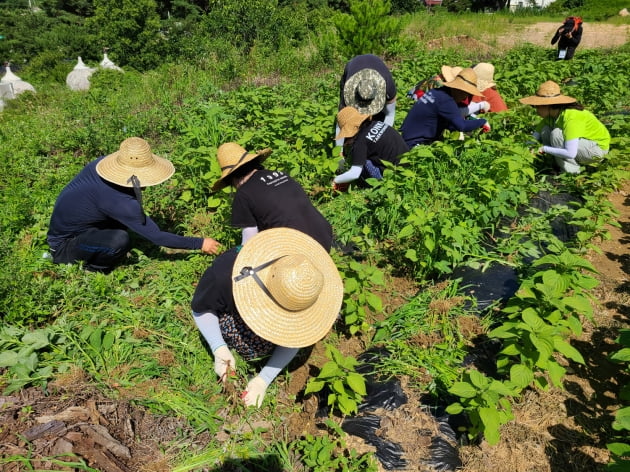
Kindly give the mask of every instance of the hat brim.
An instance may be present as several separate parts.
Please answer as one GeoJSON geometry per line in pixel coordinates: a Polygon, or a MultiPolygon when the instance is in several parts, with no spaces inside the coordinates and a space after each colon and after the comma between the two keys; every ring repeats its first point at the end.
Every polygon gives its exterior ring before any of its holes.
{"type": "Polygon", "coordinates": [[[475,85],[468,83],[459,76],[454,79],[454,80],[444,83],[443,86],[446,87],[463,91],[471,95],[478,96],[484,96],[475,85]]]}
{"type": "Polygon", "coordinates": [[[535,95],[534,96],[526,97],[518,100],[521,103],[527,105],[539,106],[544,105],[564,104],[568,104],[578,102],[575,98],[568,96],[560,95],[553,97],[543,97],[535,95]]]}
{"type": "Polygon", "coordinates": [[[492,81],[488,81],[481,79],[478,78],[477,82],[478,84],[478,90],[482,92],[492,87],[496,87],[496,83],[492,81]]]}
{"type": "Polygon", "coordinates": [[[345,126],[341,128],[339,134],[335,138],[335,140],[349,138],[354,137],[358,132],[361,126],[371,115],[359,115],[360,119],[359,119],[352,123],[349,123],[345,126]]]}
{"type": "Polygon", "coordinates": [[[251,153],[241,160],[239,164],[233,167],[229,172],[225,174],[213,184],[210,191],[215,192],[224,188],[228,185],[228,177],[234,173],[238,169],[249,162],[257,158],[262,162],[270,155],[272,151],[271,148],[266,148],[256,153],[251,153]]]}
{"type": "Polygon", "coordinates": [[[133,183],[128,180],[134,175],[138,178],[142,188],[159,184],[169,179],[174,174],[175,169],[172,163],[168,160],[159,156],[152,154],[154,162],[149,166],[140,168],[136,167],[121,165],[117,158],[121,151],[116,151],[100,160],[96,166],[97,173],[104,179],[110,182],[123,187],[133,187],[133,183]]]}
{"type": "Polygon", "coordinates": [[[381,112],[385,106],[386,100],[386,81],[378,72],[373,69],[363,69],[351,76],[346,82],[344,86],[344,99],[346,106],[351,106],[356,109],[361,113],[367,115],[375,115],[381,112]],[[363,102],[357,94],[357,88],[360,82],[365,79],[371,79],[377,82],[376,86],[378,92],[374,98],[367,103],[363,102]]]}
{"type": "MultiPolygon", "coordinates": [[[[298,348],[309,346],[320,340],[329,332],[338,316],[342,304],[344,287],[337,268],[327,251],[316,241],[304,233],[290,228],[272,228],[259,233],[246,242],[239,252],[234,264],[232,275],[233,296],[240,316],[252,331],[262,338],[280,346],[298,348]],[[264,293],[253,277],[245,277],[235,282],[235,277],[241,274],[241,270],[246,267],[256,267],[280,257],[293,254],[303,254],[322,273],[324,280],[322,291],[311,306],[298,312],[285,310],[264,293]]],[[[257,272],[259,278],[264,282],[270,266],[257,272]]]]}
{"type": "Polygon", "coordinates": [[[457,76],[463,69],[462,67],[456,66],[450,67],[452,66],[443,65],[441,68],[441,74],[444,79],[444,82],[449,82],[454,80],[457,76]]]}

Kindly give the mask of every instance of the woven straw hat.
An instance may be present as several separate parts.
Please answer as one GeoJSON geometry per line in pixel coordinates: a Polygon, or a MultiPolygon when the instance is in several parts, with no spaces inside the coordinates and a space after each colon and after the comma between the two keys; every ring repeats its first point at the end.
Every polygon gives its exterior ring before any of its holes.
{"type": "Polygon", "coordinates": [[[485,63],[481,62],[474,66],[473,69],[477,75],[477,85],[479,90],[483,92],[489,88],[496,86],[496,84],[493,80],[494,71],[495,69],[493,65],[489,63],[485,63]]]}
{"type": "Polygon", "coordinates": [[[221,178],[215,182],[211,190],[216,191],[221,189],[229,184],[225,179],[240,167],[254,159],[259,158],[260,162],[264,161],[272,151],[269,147],[257,153],[249,153],[243,147],[236,143],[232,142],[222,144],[218,149],[217,157],[221,170],[221,178]]]}
{"type": "Polygon", "coordinates": [[[562,95],[559,85],[553,81],[546,81],[540,85],[536,93],[536,95],[523,98],[518,100],[523,104],[536,106],[541,105],[566,104],[577,102],[577,100],[573,97],[562,95]]]}
{"type": "Polygon", "coordinates": [[[455,78],[463,69],[462,67],[456,66],[450,67],[452,66],[443,65],[441,68],[441,74],[444,79],[444,82],[449,82],[455,79],[455,78]]]}
{"type": "Polygon", "coordinates": [[[164,182],[172,176],[175,170],[171,162],[152,153],[149,143],[140,137],[131,137],[124,140],[120,145],[119,150],[103,158],[96,166],[96,171],[103,179],[123,187],[134,187],[131,177],[135,175],[142,187],[152,186],[164,182]]]}
{"type": "Polygon", "coordinates": [[[338,316],[343,298],[343,282],[331,257],[317,241],[302,232],[288,228],[272,228],[256,234],[240,250],[234,264],[232,275],[233,296],[240,316],[252,331],[262,338],[280,346],[298,348],[314,344],[328,333],[338,316]]]}
{"type": "Polygon", "coordinates": [[[363,122],[371,116],[363,113],[362,115],[358,110],[348,105],[338,112],[337,117],[337,121],[340,129],[340,133],[334,139],[349,138],[355,136],[363,122]]]}
{"type": "Polygon", "coordinates": [[[472,68],[463,68],[457,75],[453,80],[445,82],[443,86],[456,89],[461,90],[471,95],[482,96],[482,94],[477,87],[477,78],[476,74],[472,68]]]}
{"type": "Polygon", "coordinates": [[[386,81],[376,70],[368,68],[361,70],[350,77],[346,82],[344,86],[344,100],[347,106],[355,107],[361,113],[369,115],[374,115],[380,112],[384,108],[386,100],[386,81]]]}

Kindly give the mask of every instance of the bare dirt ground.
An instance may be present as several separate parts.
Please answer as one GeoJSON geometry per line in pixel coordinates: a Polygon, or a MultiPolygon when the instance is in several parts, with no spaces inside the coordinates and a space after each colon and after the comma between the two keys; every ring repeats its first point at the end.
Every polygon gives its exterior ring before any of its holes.
{"type": "MultiPolygon", "coordinates": [[[[630,25],[613,25],[602,23],[584,23],[582,39],[579,48],[605,48],[621,46],[627,42],[630,38],[630,25]]],[[[520,29],[516,27],[514,32],[500,37],[497,41],[497,43],[507,48],[513,47],[528,42],[538,46],[547,46],[551,47],[550,42],[553,36],[560,25],[560,22],[556,23],[540,22],[520,29]]]]}
{"type": "MultiPolygon", "coordinates": [[[[605,357],[616,349],[614,342],[618,328],[630,326],[630,182],[626,182],[622,190],[610,195],[610,200],[618,211],[620,228],[610,226],[611,239],[600,243],[601,254],[593,252],[588,257],[599,272],[600,286],[593,292],[597,299],[596,320],[574,344],[586,358],[586,366],[570,364],[564,390],[552,389],[546,392],[530,391],[514,406],[515,420],[503,427],[501,443],[495,446],[486,444],[458,447],[463,472],[599,472],[604,470],[609,457],[605,445],[611,435],[612,414],[619,405],[616,398],[620,385],[630,379],[620,377],[617,370],[605,357]]],[[[45,395],[38,389],[26,389],[9,396],[0,396],[0,458],[21,457],[42,458],[36,464],[38,470],[80,470],[57,465],[57,459],[81,460],[102,472],[170,471],[168,443],[176,448],[178,437],[195,437],[187,446],[207,444],[211,439],[204,434],[195,435],[182,419],[154,416],[127,400],[112,400],[87,385],[79,371],[50,385],[50,395],[45,395]]],[[[379,412],[385,420],[378,434],[402,446],[411,467],[403,470],[453,470],[434,468],[425,463],[432,439],[441,435],[439,422],[410,394],[408,403],[395,412],[379,412]]],[[[628,37],[629,26],[593,25],[586,24],[582,48],[603,48],[621,45],[628,37]]],[[[293,403],[292,397],[303,390],[312,367],[322,365],[326,360],[321,346],[316,345],[304,366],[295,370],[281,386],[280,402],[293,403]]],[[[311,397],[303,402],[303,412],[288,418],[285,425],[290,439],[316,430],[316,400],[311,397]]],[[[503,44],[518,44],[526,41],[546,46],[558,24],[539,23],[500,40],[503,44]]],[[[341,342],[340,351],[355,355],[365,349],[364,341],[358,337],[341,342]]],[[[32,470],[25,464],[18,460],[1,466],[3,472],[32,470]]],[[[375,450],[363,441],[352,438],[348,442],[359,450],[375,450]]],[[[466,37],[459,36],[435,45],[466,43],[466,37]]],[[[407,294],[414,288],[401,283],[400,294],[407,294]]],[[[244,469],[223,467],[212,470],[225,472],[244,469]]],[[[389,302],[395,304],[398,293],[392,293],[389,302]]]]}

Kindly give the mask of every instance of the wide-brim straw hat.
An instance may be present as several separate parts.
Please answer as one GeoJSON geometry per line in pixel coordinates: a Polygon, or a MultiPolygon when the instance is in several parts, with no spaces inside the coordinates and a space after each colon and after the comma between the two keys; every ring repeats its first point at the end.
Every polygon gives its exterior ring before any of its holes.
{"type": "Polygon", "coordinates": [[[228,185],[226,178],[243,165],[257,158],[261,162],[265,160],[272,151],[269,147],[256,153],[250,153],[238,143],[230,142],[222,144],[218,149],[217,157],[221,170],[221,175],[220,179],[216,181],[212,187],[212,191],[216,191],[221,189],[228,185]]]}
{"type": "Polygon", "coordinates": [[[493,65],[489,63],[482,62],[477,64],[473,68],[477,76],[477,83],[478,89],[482,92],[487,89],[496,86],[496,84],[493,79],[495,69],[493,65]]]}
{"type": "Polygon", "coordinates": [[[451,66],[443,65],[441,68],[441,74],[444,79],[444,82],[449,82],[455,79],[455,78],[463,69],[462,67],[456,66],[451,66]]]}
{"type": "Polygon", "coordinates": [[[460,90],[461,90],[471,95],[480,96],[484,95],[479,91],[477,85],[477,78],[476,74],[472,68],[463,68],[457,75],[453,80],[445,82],[442,86],[460,90]]]}
{"type": "Polygon", "coordinates": [[[304,233],[290,228],[273,228],[260,232],[250,239],[240,250],[235,261],[232,273],[233,298],[241,318],[253,332],[262,338],[280,346],[298,348],[309,346],[320,340],[329,332],[338,316],[342,304],[344,287],[336,266],[329,254],[317,241],[304,233]]]}
{"type": "Polygon", "coordinates": [[[358,132],[361,125],[364,121],[370,117],[370,115],[360,113],[360,112],[351,106],[347,106],[338,112],[337,116],[337,120],[340,130],[339,134],[334,139],[349,138],[355,136],[358,132]]]}
{"type": "Polygon", "coordinates": [[[367,68],[357,72],[348,78],[344,86],[344,100],[346,105],[356,108],[361,114],[373,115],[377,114],[383,110],[386,102],[386,82],[383,76],[377,71],[373,69],[367,68]]]}
{"type": "Polygon", "coordinates": [[[572,97],[563,95],[558,84],[553,81],[546,81],[540,85],[535,95],[519,99],[519,102],[523,104],[537,106],[542,105],[565,104],[574,103],[578,100],[572,97]]]}
{"type": "Polygon", "coordinates": [[[134,187],[131,176],[136,176],[140,186],[145,187],[159,184],[170,178],[175,171],[173,164],[168,160],[152,153],[149,143],[140,137],[129,137],[122,142],[118,151],[108,155],[98,162],[96,169],[97,173],[104,179],[117,185],[125,187],[134,187]]]}

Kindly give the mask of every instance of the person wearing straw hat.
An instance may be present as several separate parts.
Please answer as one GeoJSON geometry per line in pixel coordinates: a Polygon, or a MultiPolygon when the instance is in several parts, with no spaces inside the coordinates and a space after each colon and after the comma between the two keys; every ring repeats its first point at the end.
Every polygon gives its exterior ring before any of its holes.
{"type": "Polygon", "coordinates": [[[367,178],[382,179],[385,168],[384,162],[388,162],[393,165],[399,165],[400,156],[410,150],[400,134],[393,128],[384,122],[371,120],[370,115],[362,114],[353,107],[344,107],[336,116],[341,130],[335,139],[344,139],[344,155],[350,157],[350,168],[345,172],[333,178],[333,189],[337,191],[345,191],[349,183],[357,180],[364,185],[367,178]]]}
{"type": "Polygon", "coordinates": [[[246,245],[231,249],[218,256],[198,282],[191,304],[194,321],[214,356],[214,369],[221,382],[226,382],[235,372],[236,361],[231,348],[247,361],[271,354],[265,365],[248,383],[241,397],[246,406],[260,406],[269,385],[302,348],[313,345],[324,337],[332,327],[339,314],[343,298],[343,283],[333,260],[320,243],[300,231],[289,228],[274,228],[262,231],[251,238],[246,245]]]}
{"type": "Polygon", "coordinates": [[[483,111],[501,112],[509,109],[498,91],[494,79],[494,75],[495,67],[490,63],[482,63],[484,62],[475,65],[473,69],[477,75],[477,83],[479,91],[483,94],[483,97],[473,96],[472,99],[473,103],[481,103],[485,100],[488,104],[488,109],[483,111]]]}
{"type": "Polygon", "coordinates": [[[212,187],[213,192],[231,186],[236,190],[233,197],[231,222],[234,227],[243,229],[241,245],[246,243],[248,239],[260,231],[276,227],[288,227],[304,232],[316,240],[329,252],[332,244],[332,226],[315,207],[300,184],[283,171],[266,169],[262,164],[273,151],[268,148],[251,153],[235,142],[223,143],[218,149],[217,157],[221,170],[221,176],[212,187]]]}
{"type": "Polygon", "coordinates": [[[540,154],[548,154],[554,157],[555,162],[564,172],[578,174],[581,170],[580,164],[588,164],[598,160],[608,153],[610,145],[610,134],[606,127],[589,111],[584,108],[575,98],[562,94],[559,85],[552,81],[546,81],[540,85],[535,95],[519,99],[521,103],[535,107],[538,115],[542,118],[533,134],[534,138],[543,145],[536,150],[540,154]]]}
{"type": "MultiPolygon", "coordinates": [[[[443,86],[445,82],[451,82],[464,68],[457,66],[451,66],[443,65],[441,68],[441,73],[436,75],[417,84],[407,95],[415,101],[416,101],[429,90],[443,86]]],[[[491,104],[480,97],[475,96],[472,101],[469,96],[465,98],[464,101],[457,103],[460,112],[463,117],[473,116],[478,113],[490,111],[491,104]]]]}
{"type": "MultiPolygon", "coordinates": [[[[360,113],[370,115],[377,121],[382,121],[391,126],[394,126],[397,88],[391,72],[385,63],[377,56],[370,53],[353,57],[345,66],[340,82],[340,97],[338,111],[348,106],[356,108],[360,113]]],[[[340,139],[336,139],[336,146],[342,146],[344,142],[340,139]]],[[[339,125],[337,124],[335,135],[339,135],[339,125]]]]}
{"type": "Polygon", "coordinates": [[[152,219],[145,214],[142,203],[142,188],[162,183],[172,176],[175,169],[170,161],[152,153],[150,146],[145,140],[138,137],[131,137],[123,140],[117,152],[96,159],[87,164],[61,192],[57,198],[50,220],[47,240],[55,263],[69,263],[83,261],[85,269],[107,272],[120,262],[132,246],[128,229],[159,246],[181,249],[198,249],[205,253],[214,254],[218,253],[219,243],[212,238],[188,237],[162,231],[152,219]]]}
{"type": "Polygon", "coordinates": [[[468,132],[480,128],[485,132],[490,131],[490,127],[486,119],[464,119],[457,104],[469,100],[471,96],[481,95],[477,87],[477,78],[475,73],[470,67],[461,70],[453,80],[445,82],[442,87],[429,90],[414,104],[403,122],[401,129],[403,138],[410,148],[419,144],[428,144],[441,139],[445,130],[454,130],[462,132],[468,132]]]}

